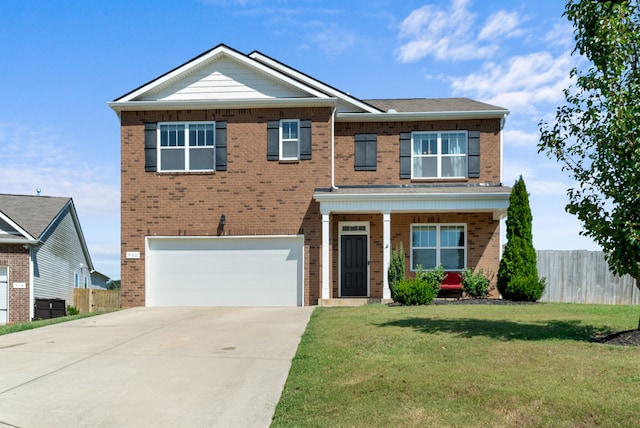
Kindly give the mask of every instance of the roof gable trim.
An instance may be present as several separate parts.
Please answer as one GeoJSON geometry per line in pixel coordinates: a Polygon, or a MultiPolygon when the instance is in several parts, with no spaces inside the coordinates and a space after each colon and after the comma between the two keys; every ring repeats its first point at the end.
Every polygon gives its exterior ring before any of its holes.
{"type": "Polygon", "coordinates": [[[323,98],[328,98],[328,95],[316,89],[286,75],[279,71],[224,45],[218,45],[217,47],[198,56],[190,60],[182,65],[128,93],[108,104],[114,109],[114,106],[124,102],[134,102],[139,98],[160,88],[169,85],[187,75],[193,70],[222,57],[227,57],[239,62],[244,65],[253,69],[260,73],[265,74],[288,85],[307,93],[312,97],[323,98]]]}

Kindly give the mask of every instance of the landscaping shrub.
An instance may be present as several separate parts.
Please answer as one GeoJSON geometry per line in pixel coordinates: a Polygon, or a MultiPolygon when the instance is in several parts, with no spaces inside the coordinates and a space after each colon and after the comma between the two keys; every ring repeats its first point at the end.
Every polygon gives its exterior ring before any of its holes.
{"type": "Polygon", "coordinates": [[[391,257],[390,264],[388,272],[388,279],[392,298],[395,299],[394,291],[397,284],[401,281],[405,279],[405,255],[402,242],[400,242],[396,245],[396,249],[391,251],[391,257]]]}
{"type": "Polygon", "coordinates": [[[523,277],[515,277],[511,279],[503,293],[503,297],[510,300],[519,301],[538,301],[542,296],[546,287],[546,278],[539,278],[537,276],[523,277]]]}
{"type": "Polygon", "coordinates": [[[444,269],[440,266],[434,269],[423,271],[419,265],[414,279],[404,279],[396,284],[394,294],[394,301],[403,305],[429,305],[437,295],[440,289],[441,284],[445,277],[444,269]]]}
{"type": "Polygon", "coordinates": [[[503,298],[513,300],[531,300],[536,296],[536,300],[540,298],[545,286],[545,278],[538,279],[536,254],[533,246],[532,231],[532,217],[527,190],[521,175],[512,189],[507,212],[506,229],[507,242],[500,263],[497,278],[497,287],[503,298]],[[520,291],[519,286],[525,287],[520,291]]]}
{"type": "Polygon", "coordinates": [[[80,313],[78,309],[73,306],[69,305],[67,305],[66,308],[66,315],[69,316],[73,315],[77,315],[80,313]]]}
{"type": "Polygon", "coordinates": [[[482,269],[480,269],[475,273],[473,269],[467,268],[461,272],[463,292],[475,299],[480,299],[487,298],[489,294],[489,289],[490,281],[488,277],[486,277],[482,269]]]}

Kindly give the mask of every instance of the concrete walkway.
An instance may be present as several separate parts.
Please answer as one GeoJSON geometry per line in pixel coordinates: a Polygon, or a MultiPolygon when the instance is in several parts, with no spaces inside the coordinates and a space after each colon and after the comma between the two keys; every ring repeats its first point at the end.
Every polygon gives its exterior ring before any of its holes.
{"type": "Polygon", "coordinates": [[[136,308],[3,336],[0,336],[0,427],[213,427],[268,427],[288,374],[290,365],[313,308],[136,308]]]}

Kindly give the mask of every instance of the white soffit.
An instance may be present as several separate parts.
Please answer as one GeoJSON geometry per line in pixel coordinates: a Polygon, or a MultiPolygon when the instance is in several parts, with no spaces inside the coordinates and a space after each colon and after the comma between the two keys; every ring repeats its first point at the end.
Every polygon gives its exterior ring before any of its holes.
{"type": "Polygon", "coordinates": [[[335,194],[331,192],[318,192],[314,194],[314,199],[320,203],[320,213],[331,213],[342,212],[346,213],[385,212],[492,212],[494,219],[499,219],[505,216],[509,205],[510,192],[482,193],[405,193],[357,194],[335,194]]]}

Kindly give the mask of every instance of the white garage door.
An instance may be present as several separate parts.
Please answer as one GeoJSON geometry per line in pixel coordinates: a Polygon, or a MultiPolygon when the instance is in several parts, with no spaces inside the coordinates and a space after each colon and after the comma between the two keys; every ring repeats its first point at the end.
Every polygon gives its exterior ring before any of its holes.
{"type": "Polygon", "coordinates": [[[253,237],[148,237],[146,263],[146,306],[302,306],[303,270],[303,236],[253,237]]]}

